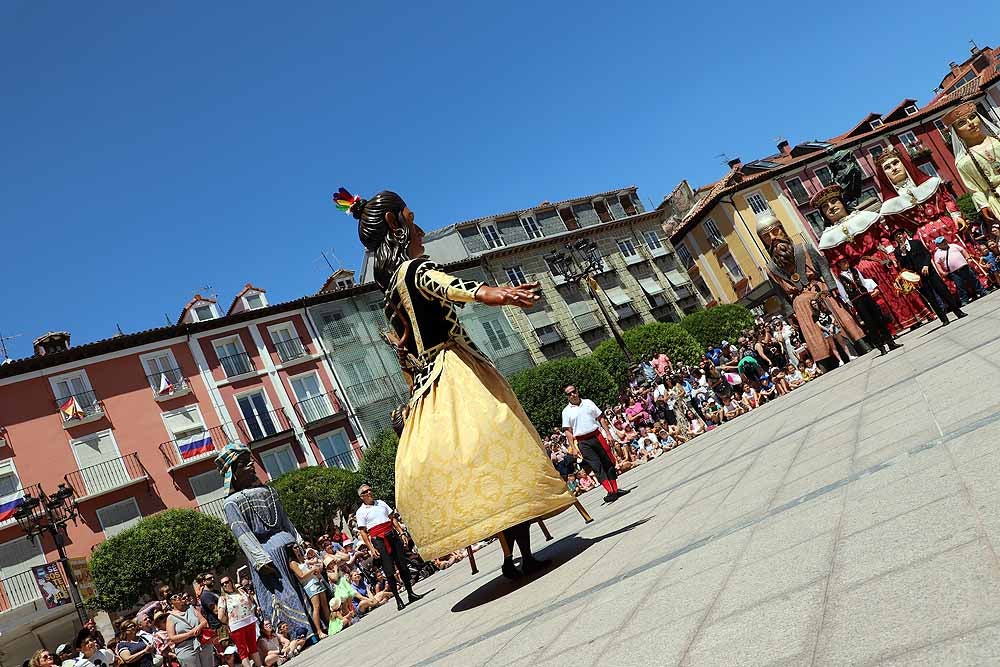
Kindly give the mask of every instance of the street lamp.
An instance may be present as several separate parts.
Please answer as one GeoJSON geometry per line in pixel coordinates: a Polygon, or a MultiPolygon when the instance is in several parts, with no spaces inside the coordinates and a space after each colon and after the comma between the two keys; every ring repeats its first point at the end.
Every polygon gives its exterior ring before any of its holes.
{"type": "Polygon", "coordinates": [[[15,513],[15,519],[30,541],[34,542],[34,538],[47,532],[51,535],[55,544],[69,584],[70,593],[81,623],[85,624],[88,620],[71,566],[65,551],[66,524],[70,521],[75,522],[79,511],[73,499],[75,491],[64,483],[59,483],[56,492],[47,496],[38,484],[36,497],[27,492],[15,513]]]}
{"type": "Polygon", "coordinates": [[[611,331],[627,363],[631,365],[633,358],[615,323],[614,323],[597,293],[601,288],[594,276],[603,270],[604,259],[599,252],[597,243],[584,237],[574,243],[564,244],[565,252],[556,251],[544,256],[554,276],[563,276],[567,282],[586,286],[587,291],[597,304],[604,319],[611,331]]]}

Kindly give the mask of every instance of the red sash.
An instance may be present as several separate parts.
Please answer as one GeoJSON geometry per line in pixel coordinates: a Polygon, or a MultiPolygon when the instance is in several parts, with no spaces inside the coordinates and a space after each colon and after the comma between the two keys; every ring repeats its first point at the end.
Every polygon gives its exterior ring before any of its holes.
{"type": "Polygon", "coordinates": [[[387,553],[392,553],[391,544],[386,536],[395,529],[392,522],[388,521],[373,527],[368,528],[368,533],[370,538],[380,538],[385,546],[387,553]]]}

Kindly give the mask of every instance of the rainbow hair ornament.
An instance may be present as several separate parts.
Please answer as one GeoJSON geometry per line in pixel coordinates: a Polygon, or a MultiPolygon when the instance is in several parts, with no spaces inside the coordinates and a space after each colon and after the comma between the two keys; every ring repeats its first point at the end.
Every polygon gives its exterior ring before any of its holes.
{"type": "Polygon", "coordinates": [[[361,197],[352,194],[344,188],[340,187],[337,193],[333,196],[333,200],[337,208],[350,215],[352,211],[353,206],[361,201],[361,197]]]}

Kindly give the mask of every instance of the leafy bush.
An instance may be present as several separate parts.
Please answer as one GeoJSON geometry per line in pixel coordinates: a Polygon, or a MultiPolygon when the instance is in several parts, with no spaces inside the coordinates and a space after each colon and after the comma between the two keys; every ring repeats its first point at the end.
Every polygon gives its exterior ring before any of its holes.
{"type": "MultiPolygon", "coordinates": [[[[648,358],[661,352],[666,353],[674,363],[695,364],[703,355],[702,348],[694,337],[678,324],[657,322],[635,327],[624,332],[623,337],[626,344],[633,356],[633,363],[637,363],[642,358],[648,358]]],[[[630,376],[630,369],[619,346],[612,338],[603,342],[592,354],[592,358],[611,375],[616,387],[624,387],[630,376]]]]}
{"type": "Polygon", "coordinates": [[[314,538],[327,532],[331,521],[337,513],[348,514],[358,502],[357,489],[360,484],[360,477],[357,473],[344,469],[313,466],[294,470],[281,476],[270,485],[277,491],[288,516],[302,535],[314,538]]]}
{"type": "Polygon", "coordinates": [[[376,439],[363,453],[358,474],[359,483],[355,488],[355,502],[357,502],[356,488],[362,483],[367,483],[372,487],[375,498],[382,499],[391,506],[395,508],[395,462],[399,441],[398,436],[391,430],[384,430],[376,439]]]}
{"type": "Polygon", "coordinates": [[[239,548],[227,525],[218,518],[190,509],[170,509],[142,519],[134,526],[108,539],[95,549],[90,560],[91,571],[97,592],[92,604],[107,610],[121,610],[136,605],[145,595],[155,595],[154,588],[160,580],[177,590],[191,583],[197,574],[227,567],[237,560],[239,548]]]}
{"type": "Polygon", "coordinates": [[[754,317],[748,309],[740,305],[731,304],[717,306],[688,315],[681,320],[680,325],[694,337],[700,345],[702,351],[710,345],[716,345],[723,340],[735,341],[746,329],[754,327],[754,317]]]}
{"type": "Polygon", "coordinates": [[[561,426],[561,412],[567,401],[562,390],[571,383],[578,388],[582,397],[591,399],[600,407],[613,402],[617,395],[617,386],[605,368],[592,357],[561,359],[542,363],[538,366],[521,371],[511,377],[511,385],[532,424],[543,434],[555,426],[561,426]]]}
{"type": "Polygon", "coordinates": [[[961,212],[963,217],[967,222],[972,223],[978,219],[979,211],[974,202],[971,194],[967,194],[957,199],[957,204],[961,212]]]}

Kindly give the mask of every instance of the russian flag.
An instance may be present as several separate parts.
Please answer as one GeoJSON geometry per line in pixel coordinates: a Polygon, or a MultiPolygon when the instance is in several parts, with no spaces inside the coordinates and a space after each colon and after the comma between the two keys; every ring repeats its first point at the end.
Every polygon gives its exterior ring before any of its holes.
{"type": "Polygon", "coordinates": [[[206,433],[201,437],[184,444],[178,444],[178,448],[182,459],[186,460],[215,450],[211,435],[206,433]]]}
{"type": "Polygon", "coordinates": [[[23,502],[23,497],[19,497],[10,501],[0,504],[0,521],[6,521],[14,517],[14,515],[18,508],[23,502]]]}

